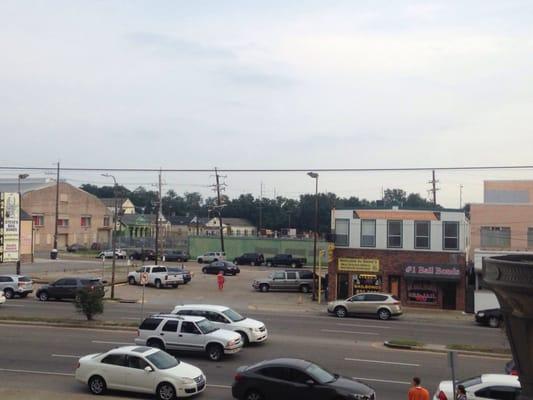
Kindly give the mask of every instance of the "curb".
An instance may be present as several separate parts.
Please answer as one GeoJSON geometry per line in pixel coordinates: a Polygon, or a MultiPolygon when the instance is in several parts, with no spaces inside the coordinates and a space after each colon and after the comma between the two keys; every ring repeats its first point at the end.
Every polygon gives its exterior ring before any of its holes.
{"type": "Polygon", "coordinates": [[[513,355],[510,353],[498,353],[480,352],[460,350],[436,349],[429,348],[422,346],[401,345],[397,344],[390,343],[389,341],[385,341],[383,344],[385,347],[393,349],[408,350],[421,351],[442,354],[448,354],[449,352],[453,352],[458,355],[473,356],[487,357],[492,358],[503,359],[508,360],[513,355]]]}
{"type": "Polygon", "coordinates": [[[84,329],[106,330],[113,331],[136,331],[138,328],[131,326],[121,326],[101,324],[99,325],[89,325],[73,323],[50,322],[42,321],[33,321],[11,320],[0,320],[0,325],[20,325],[42,327],[42,326],[67,328],[84,329]]]}

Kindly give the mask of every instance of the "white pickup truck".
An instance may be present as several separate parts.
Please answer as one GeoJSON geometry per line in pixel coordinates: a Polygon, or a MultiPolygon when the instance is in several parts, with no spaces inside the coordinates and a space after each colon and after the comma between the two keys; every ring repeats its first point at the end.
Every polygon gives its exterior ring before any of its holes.
{"type": "Polygon", "coordinates": [[[159,265],[155,265],[153,266],[144,266],[128,274],[128,283],[131,285],[141,284],[141,274],[146,273],[148,278],[146,285],[154,285],[157,289],[170,286],[175,288],[184,283],[183,276],[177,273],[169,272],[166,266],[159,265]]]}

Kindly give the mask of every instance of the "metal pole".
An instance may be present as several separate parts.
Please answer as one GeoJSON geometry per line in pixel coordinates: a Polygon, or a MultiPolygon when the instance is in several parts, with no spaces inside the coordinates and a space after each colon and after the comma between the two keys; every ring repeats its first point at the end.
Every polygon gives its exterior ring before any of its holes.
{"type": "Polygon", "coordinates": [[[161,198],[161,172],[159,173],[158,188],[158,206],[156,210],[156,222],[155,243],[155,265],[158,265],[159,251],[159,212],[162,199],[161,198]]]}
{"type": "Polygon", "coordinates": [[[145,288],[146,284],[145,282],[142,286],[142,295],[141,308],[140,323],[144,322],[143,321],[144,310],[145,292],[145,288]]]}
{"type": "Polygon", "coordinates": [[[314,237],[313,252],[314,256],[313,265],[313,277],[314,275],[313,284],[313,290],[312,301],[316,300],[316,289],[315,285],[316,277],[317,253],[317,247],[318,225],[318,173],[315,178],[316,182],[315,199],[315,228],[314,237]]]}
{"type": "Polygon", "coordinates": [[[216,181],[217,199],[218,211],[220,235],[221,247],[221,251],[225,253],[224,243],[223,226],[221,212],[221,205],[220,190],[219,177],[217,169],[215,167],[216,181]]]}
{"type": "Polygon", "coordinates": [[[319,273],[318,284],[318,304],[321,304],[321,261],[322,249],[319,253],[318,269],[319,273]]]}
{"type": "Polygon", "coordinates": [[[18,175],[18,199],[19,203],[18,222],[18,258],[16,264],[16,274],[20,276],[21,268],[21,230],[22,226],[21,221],[21,191],[20,187],[21,175],[18,175]]]}
{"type": "Polygon", "coordinates": [[[58,229],[58,224],[59,202],[59,184],[60,168],[60,164],[59,160],[57,164],[56,185],[56,194],[55,215],[55,221],[54,242],[54,249],[56,249],[57,251],[58,229]]]}
{"type": "Polygon", "coordinates": [[[113,222],[114,222],[112,242],[112,264],[111,287],[111,299],[114,299],[115,291],[114,293],[115,283],[116,261],[116,240],[117,232],[116,232],[118,217],[117,192],[117,183],[115,178],[113,175],[114,185],[114,217],[113,222]]]}

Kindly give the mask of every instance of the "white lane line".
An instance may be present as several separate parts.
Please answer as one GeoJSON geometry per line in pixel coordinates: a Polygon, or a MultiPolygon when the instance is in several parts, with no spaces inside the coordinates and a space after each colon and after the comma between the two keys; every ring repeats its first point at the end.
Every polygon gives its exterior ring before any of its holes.
{"type": "Polygon", "coordinates": [[[422,365],[418,364],[408,363],[396,362],[386,361],[370,360],[364,359],[348,358],[344,358],[345,361],[349,361],[364,362],[371,363],[384,364],[395,365],[408,366],[419,367],[422,365]]]}
{"type": "Polygon", "coordinates": [[[128,320],[134,320],[138,321],[141,319],[138,317],[121,317],[121,319],[128,320]]]}
{"type": "Polygon", "coordinates": [[[358,328],[370,328],[387,329],[391,329],[391,327],[382,326],[372,325],[360,325],[344,323],[336,323],[337,326],[344,326],[358,328]]]}
{"type": "Polygon", "coordinates": [[[388,383],[406,385],[411,385],[411,382],[402,381],[388,380],[377,379],[369,378],[356,377],[352,377],[352,379],[359,380],[377,382],[388,383]]]}
{"type": "Polygon", "coordinates": [[[63,358],[79,358],[82,356],[75,355],[71,355],[57,354],[53,354],[50,356],[54,357],[63,358]]]}
{"type": "Polygon", "coordinates": [[[208,387],[216,388],[227,389],[231,389],[231,386],[224,385],[210,384],[205,385],[208,387]]]}
{"type": "Polygon", "coordinates": [[[122,345],[129,345],[133,346],[134,344],[131,342],[121,342],[109,341],[105,341],[93,340],[92,343],[101,344],[105,344],[122,345]]]}
{"type": "Polygon", "coordinates": [[[5,302],[4,307],[25,307],[25,305],[16,304],[12,304],[6,303],[5,302]]]}
{"type": "Polygon", "coordinates": [[[343,330],[337,330],[325,329],[320,330],[323,332],[330,333],[341,333],[352,334],[371,335],[379,335],[378,333],[368,332],[349,331],[343,330]]]}
{"type": "Polygon", "coordinates": [[[46,371],[25,370],[13,369],[12,369],[0,368],[0,372],[5,372],[22,373],[33,374],[46,375],[63,376],[72,377],[76,375],[69,373],[52,372],[46,371]]]}

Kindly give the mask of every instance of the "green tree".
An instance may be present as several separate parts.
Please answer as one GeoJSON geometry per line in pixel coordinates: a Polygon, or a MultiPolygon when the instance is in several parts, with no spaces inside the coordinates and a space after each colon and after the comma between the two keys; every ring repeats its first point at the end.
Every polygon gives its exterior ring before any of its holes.
{"type": "Polygon", "coordinates": [[[75,302],[75,306],[78,312],[84,314],[89,321],[93,320],[94,315],[103,313],[104,307],[103,303],[103,299],[100,293],[94,290],[83,289],[79,291],[76,297],[75,302]]]}

